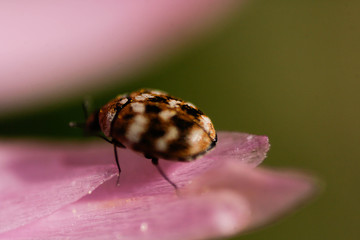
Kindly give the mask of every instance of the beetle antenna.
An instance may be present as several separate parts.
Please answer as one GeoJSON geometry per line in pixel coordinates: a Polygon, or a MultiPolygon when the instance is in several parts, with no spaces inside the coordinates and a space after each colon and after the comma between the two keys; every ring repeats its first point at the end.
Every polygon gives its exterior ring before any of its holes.
{"type": "MultiPolygon", "coordinates": [[[[83,112],[85,120],[85,121],[87,120],[89,116],[90,102],[91,102],[89,97],[85,97],[83,100],[82,105],[83,112]]],[[[85,129],[86,124],[84,123],[86,122],[76,122],[72,121],[68,123],[71,128],[78,128],[85,129]]]]}
{"type": "Polygon", "coordinates": [[[69,121],[69,126],[72,128],[79,128],[84,129],[85,127],[85,123],[81,123],[72,121],[70,123],[69,121]]]}
{"type": "Polygon", "coordinates": [[[82,106],[85,119],[88,119],[89,115],[89,110],[91,105],[91,101],[89,97],[86,97],[83,99],[82,106]]]}

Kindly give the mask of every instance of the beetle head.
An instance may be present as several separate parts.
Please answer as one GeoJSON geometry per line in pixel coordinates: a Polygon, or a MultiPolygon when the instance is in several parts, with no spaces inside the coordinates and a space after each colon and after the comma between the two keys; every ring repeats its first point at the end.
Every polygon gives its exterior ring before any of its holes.
{"type": "Polygon", "coordinates": [[[78,123],[80,122],[70,122],[69,125],[71,127],[77,128],[81,128],[84,130],[85,134],[91,135],[100,131],[101,131],[99,123],[99,117],[98,119],[99,114],[99,110],[97,110],[95,111],[87,117],[86,121],[84,122],[78,123]]]}
{"type": "Polygon", "coordinates": [[[100,130],[99,120],[98,115],[99,117],[99,110],[97,110],[90,114],[85,123],[84,130],[85,132],[89,134],[94,133],[98,133],[101,129],[100,130]]]}

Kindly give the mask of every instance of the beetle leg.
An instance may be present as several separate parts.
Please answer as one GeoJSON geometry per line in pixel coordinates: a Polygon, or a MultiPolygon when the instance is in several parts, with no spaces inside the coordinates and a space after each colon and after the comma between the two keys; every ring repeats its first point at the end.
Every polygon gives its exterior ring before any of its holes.
{"type": "Polygon", "coordinates": [[[119,173],[118,175],[117,184],[115,185],[119,186],[120,184],[120,176],[121,170],[118,158],[117,149],[117,147],[114,143],[113,147],[114,145],[114,151],[116,162],[118,169],[119,173]]]}
{"type": "Polygon", "coordinates": [[[100,134],[95,134],[95,136],[102,138],[104,140],[109,143],[113,144],[113,141],[111,141],[102,135],[100,134]]]}
{"type": "Polygon", "coordinates": [[[159,165],[158,158],[151,158],[152,162],[158,170],[159,172],[165,180],[169,182],[175,189],[176,190],[178,189],[177,185],[170,180],[163,171],[159,165]]]}
{"type": "Polygon", "coordinates": [[[104,136],[100,134],[95,134],[95,136],[102,138],[104,140],[109,143],[117,146],[118,147],[122,148],[126,148],[123,144],[113,139],[114,140],[110,140],[104,136]]]}
{"type": "Polygon", "coordinates": [[[112,139],[111,143],[116,145],[118,147],[122,148],[126,148],[122,143],[117,141],[113,139],[112,139]]]}

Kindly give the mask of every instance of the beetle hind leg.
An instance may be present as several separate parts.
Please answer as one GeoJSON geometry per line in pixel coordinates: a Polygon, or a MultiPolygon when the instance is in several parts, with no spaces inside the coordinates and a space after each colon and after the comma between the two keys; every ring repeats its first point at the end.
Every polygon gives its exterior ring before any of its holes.
{"type": "Polygon", "coordinates": [[[158,158],[156,158],[145,156],[153,161],[152,162],[152,163],[157,169],[164,179],[173,186],[176,191],[178,188],[176,184],[170,180],[162,169],[159,164],[158,158]]]}

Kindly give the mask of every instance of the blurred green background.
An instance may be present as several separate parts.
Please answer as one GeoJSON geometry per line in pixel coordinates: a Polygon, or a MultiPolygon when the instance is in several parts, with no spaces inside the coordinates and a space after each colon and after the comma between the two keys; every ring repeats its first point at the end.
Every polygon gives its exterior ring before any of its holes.
{"type": "MultiPolygon", "coordinates": [[[[184,99],[193,102],[211,117],[217,129],[269,135],[272,147],[264,166],[302,169],[314,174],[324,181],[325,188],[321,195],[306,207],[269,227],[234,239],[308,239],[360,239],[360,194],[358,184],[360,180],[360,152],[358,146],[360,142],[360,93],[360,0],[336,1],[309,1],[303,0],[283,1],[277,0],[273,1],[257,0],[239,12],[208,38],[191,45],[155,67],[134,76],[125,84],[113,84],[106,90],[88,93],[93,96],[98,107],[117,94],[143,87],[159,88],[184,99]]],[[[37,110],[30,109],[20,114],[5,115],[0,116],[0,136],[10,137],[49,138],[57,139],[82,138],[80,131],[68,128],[69,120],[82,120],[80,105],[83,95],[37,110]]]]}

